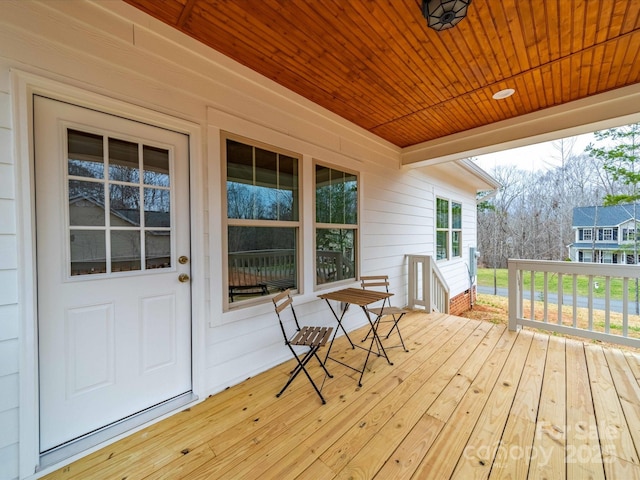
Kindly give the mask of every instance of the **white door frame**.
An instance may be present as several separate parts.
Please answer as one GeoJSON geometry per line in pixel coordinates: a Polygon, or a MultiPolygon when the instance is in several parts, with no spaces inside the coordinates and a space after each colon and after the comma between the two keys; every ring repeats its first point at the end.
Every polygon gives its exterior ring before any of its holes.
{"type": "MultiPolygon", "coordinates": [[[[19,377],[20,386],[19,415],[20,428],[19,445],[19,478],[28,478],[34,475],[39,466],[39,452],[37,314],[37,295],[35,226],[33,116],[33,95],[37,94],[180,132],[189,136],[190,209],[191,215],[192,339],[192,377],[193,393],[204,400],[205,338],[204,304],[205,294],[203,200],[204,176],[202,170],[202,127],[196,123],[174,117],[29,73],[17,70],[11,70],[12,93],[13,131],[16,177],[18,260],[18,283],[20,338],[19,344],[20,350],[19,377]]],[[[68,463],[149,425],[144,425],[63,461],[68,463]]],[[[42,470],[36,477],[61,467],[61,463],[42,470]]],[[[154,420],[159,420],[176,412],[154,420]]]]}

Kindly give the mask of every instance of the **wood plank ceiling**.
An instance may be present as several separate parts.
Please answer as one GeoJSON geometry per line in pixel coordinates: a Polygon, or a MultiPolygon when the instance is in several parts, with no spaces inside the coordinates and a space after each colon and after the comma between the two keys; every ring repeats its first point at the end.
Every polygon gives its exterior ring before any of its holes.
{"type": "Polygon", "coordinates": [[[400,147],[410,146],[640,82],[640,0],[473,0],[465,19],[453,28],[439,32],[428,28],[422,15],[420,0],[124,0],[130,4],[323,107],[400,147]],[[506,88],[515,88],[516,94],[504,100],[492,100],[492,94],[506,88]]]}

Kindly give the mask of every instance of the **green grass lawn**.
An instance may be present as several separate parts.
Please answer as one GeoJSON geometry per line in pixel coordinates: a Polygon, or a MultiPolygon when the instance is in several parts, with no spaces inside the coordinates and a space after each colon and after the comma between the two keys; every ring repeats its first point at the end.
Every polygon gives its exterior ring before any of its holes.
{"type": "MultiPolygon", "coordinates": [[[[478,285],[492,287],[494,286],[494,269],[488,268],[478,268],[478,285]]],[[[623,284],[622,279],[616,278],[612,278],[610,288],[612,299],[622,299],[623,284]]],[[[577,294],[580,296],[587,296],[589,291],[589,280],[587,276],[577,276],[577,294]]],[[[495,269],[495,281],[498,287],[508,288],[508,274],[507,269],[495,269]]],[[[594,289],[594,296],[604,298],[606,289],[605,278],[596,276],[593,281],[598,283],[598,287],[594,289]]],[[[563,278],[563,294],[573,294],[573,276],[566,274],[563,278]]],[[[547,278],[549,291],[554,292],[558,292],[558,275],[554,273],[549,273],[547,278]]],[[[544,285],[544,273],[540,272],[536,272],[534,276],[534,285],[536,291],[543,291],[544,285]]],[[[628,287],[629,295],[629,300],[635,299],[636,284],[635,281],[629,281],[628,287]]],[[[530,289],[531,277],[527,272],[524,277],[524,285],[526,289],[530,289]]]]}

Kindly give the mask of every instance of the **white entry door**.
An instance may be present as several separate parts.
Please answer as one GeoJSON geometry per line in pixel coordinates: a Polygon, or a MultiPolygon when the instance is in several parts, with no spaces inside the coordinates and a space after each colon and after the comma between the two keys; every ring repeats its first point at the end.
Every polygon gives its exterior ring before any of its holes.
{"type": "Polygon", "coordinates": [[[179,133],[46,98],[34,96],[34,131],[37,251],[40,426],[40,451],[46,452],[192,390],[191,359],[190,253],[188,137],[179,133]]]}

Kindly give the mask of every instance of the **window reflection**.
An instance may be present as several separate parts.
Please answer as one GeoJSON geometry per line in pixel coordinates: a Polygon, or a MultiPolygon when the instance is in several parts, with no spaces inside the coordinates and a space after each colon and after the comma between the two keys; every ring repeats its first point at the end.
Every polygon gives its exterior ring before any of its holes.
{"type": "Polygon", "coordinates": [[[171,233],[168,231],[145,231],[145,269],[167,268],[171,267],[171,233]]]}
{"type": "Polygon", "coordinates": [[[228,218],[239,219],[298,221],[298,159],[293,157],[244,144],[227,139],[227,210],[228,218]]]}
{"type": "Polygon", "coordinates": [[[150,188],[144,188],[144,204],[145,226],[150,227],[170,227],[170,194],[169,190],[150,188]]]}
{"type": "Polygon", "coordinates": [[[228,274],[229,298],[231,302],[254,296],[260,296],[290,288],[297,289],[297,228],[255,227],[228,226],[228,274]]]}
{"type": "Polygon", "coordinates": [[[111,232],[111,268],[112,272],[116,272],[136,270],[141,270],[140,230],[126,230],[122,231],[116,230],[111,232]]]}
{"type": "Polygon", "coordinates": [[[85,275],[103,273],[107,272],[105,234],[104,230],[71,230],[70,232],[71,276],[80,275],[85,275]]]}
{"type": "Polygon", "coordinates": [[[111,222],[111,226],[140,226],[140,192],[139,187],[135,186],[117,185],[112,184],[109,188],[110,190],[111,222]]]}
{"type": "Polygon", "coordinates": [[[316,233],[316,282],[318,285],[351,278],[355,278],[356,274],[355,269],[355,257],[356,247],[355,230],[349,229],[331,229],[317,228],[316,233]]]}
{"type": "Polygon", "coordinates": [[[105,226],[104,199],[104,183],[73,180],[69,180],[69,221],[71,226],[105,226]]]}
{"type": "Polygon", "coordinates": [[[68,171],[69,175],[93,178],[104,178],[103,136],[78,131],[70,129],[67,133],[68,163],[68,171]]]}
{"type": "Polygon", "coordinates": [[[143,146],[143,153],[144,183],[150,185],[169,187],[170,183],[169,158],[169,150],[147,146],[143,146]]]}
{"type": "Polygon", "coordinates": [[[357,224],[357,177],[358,176],[316,164],[316,222],[321,223],[344,224],[357,224]]]}
{"type": "Polygon", "coordinates": [[[138,151],[138,144],[121,140],[109,138],[109,178],[112,180],[134,183],[138,183],[140,180],[138,151]]]}
{"type": "Polygon", "coordinates": [[[317,164],[315,170],[316,231],[316,281],[318,285],[357,277],[356,265],[358,213],[357,200],[358,193],[357,176],[353,174],[317,164]]]}
{"type": "Polygon", "coordinates": [[[104,274],[171,267],[170,194],[170,150],[135,143],[113,138],[106,139],[101,136],[69,129],[67,133],[68,160],[69,240],[71,257],[70,266],[71,275],[104,274]],[[141,222],[143,212],[145,225],[143,229],[141,222]],[[144,172],[141,176],[141,160],[144,172]],[[144,250],[144,264],[142,258],[143,246],[144,250]]]}

